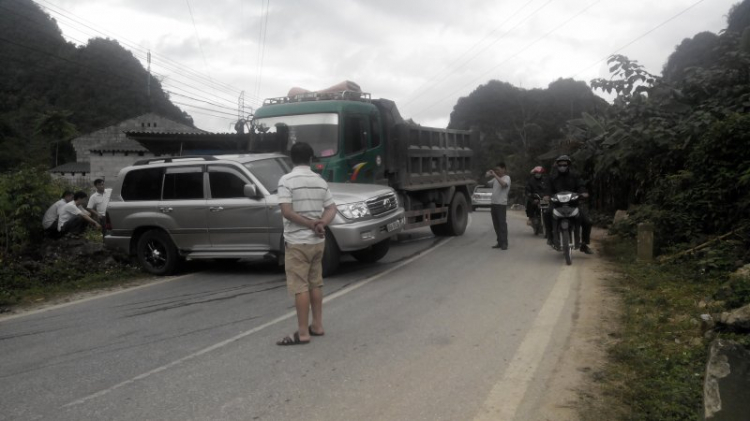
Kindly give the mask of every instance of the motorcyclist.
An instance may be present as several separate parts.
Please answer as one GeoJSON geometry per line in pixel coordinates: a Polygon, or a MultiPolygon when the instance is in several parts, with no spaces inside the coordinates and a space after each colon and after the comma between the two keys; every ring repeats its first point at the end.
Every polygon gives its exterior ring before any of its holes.
{"type": "Polygon", "coordinates": [[[526,206],[526,212],[528,219],[528,224],[531,225],[534,217],[538,215],[539,209],[539,199],[537,195],[542,198],[545,194],[547,181],[544,175],[545,171],[542,166],[536,166],[531,171],[531,177],[529,178],[525,187],[525,195],[527,199],[526,206]]]}
{"type": "MultiPolygon", "coordinates": [[[[571,170],[571,158],[566,155],[562,155],[556,159],[555,164],[557,171],[550,176],[545,196],[546,201],[553,195],[562,191],[568,191],[578,193],[582,198],[587,198],[588,194],[584,184],[580,176],[571,170]]],[[[579,207],[579,220],[582,228],[581,251],[587,254],[594,254],[589,246],[592,224],[583,206],[579,207]]],[[[548,244],[560,247],[553,239],[552,231],[552,216],[551,207],[549,211],[545,213],[544,223],[548,234],[548,244]]]]}

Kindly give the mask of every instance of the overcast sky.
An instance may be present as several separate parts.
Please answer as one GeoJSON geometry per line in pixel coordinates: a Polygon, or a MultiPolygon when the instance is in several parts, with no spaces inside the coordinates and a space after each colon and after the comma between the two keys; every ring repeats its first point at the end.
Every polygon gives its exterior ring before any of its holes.
{"type": "Polygon", "coordinates": [[[629,56],[657,75],[670,54],[682,40],[703,31],[717,32],[724,28],[728,9],[740,0],[468,0],[454,1],[414,0],[37,0],[58,22],[66,38],[79,44],[96,35],[115,38],[145,63],[146,50],[152,53],[152,71],[161,78],[173,101],[193,116],[198,127],[211,131],[230,132],[237,117],[238,100],[243,90],[245,107],[258,107],[263,98],[284,96],[293,85],[312,90],[322,89],[344,80],[354,81],[374,97],[395,100],[403,116],[424,125],[444,127],[457,100],[493,78],[525,88],[542,88],[560,77],[570,77],[588,82],[595,77],[608,77],[605,58],[615,52],[629,56]]]}

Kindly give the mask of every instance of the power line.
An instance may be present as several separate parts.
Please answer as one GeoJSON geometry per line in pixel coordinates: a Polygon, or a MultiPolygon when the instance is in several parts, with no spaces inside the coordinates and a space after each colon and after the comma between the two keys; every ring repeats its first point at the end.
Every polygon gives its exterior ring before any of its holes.
{"type": "Polygon", "coordinates": [[[191,19],[195,32],[202,58],[203,58],[204,64],[206,68],[206,72],[210,80],[212,79],[210,75],[209,67],[207,63],[202,45],[193,14],[191,6],[189,0],[186,1],[191,19]]]}
{"type": "Polygon", "coordinates": [[[476,83],[476,80],[483,78],[486,75],[521,54],[540,41],[544,39],[587,11],[594,6],[601,2],[603,0],[598,0],[587,6],[554,28],[525,46],[512,55],[488,70],[453,92],[439,100],[434,102],[429,106],[419,111],[415,115],[420,115],[436,106],[472,84],[476,83]]]}
{"type": "MultiPolygon", "coordinates": [[[[458,58],[451,63],[447,68],[448,69],[456,63],[460,63],[460,65],[447,73],[445,76],[430,85],[425,91],[429,91],[433,87],[440,83],[458,70],[464,67],[482,53],[501,40],[512,31],[528,20],[543,9],[550,4],[553,0],[549,0],[530,14],[520,21],[514,26],[506,31],[498,38],[480,50],[466,61],[462,61],[462,58],[472,50],[514,17],[535,0],[530,0],[494,29],[481,40],[475,44],[458,58]]],[[[423,84],[407,96],[407,98],[411,97],[422,89],[426,85],[433,81],[438,76],[442,73],[442,71],[423,84]]],[[[403,103],[403,105],[408,105],[423,95],[416,95],[411,99],[403,103]]]]}
{"type": "Polygon", "coordinates": [[[578,72],[572,77],[575,78],[587,71],[593,67],[608,59],[611,56],[630,46],[663,26],[687,12],[705,1],[706,0],[699,0],[681,11],[675,15],[671,17],[649,30],[645,32],[629,42],[622,46],[616,49],[615,51],[578,72]]]}
{"type": "Polygon", "coordinates": [[[270,4],[270,0],[265,0],[261,0],[262,5],[261,12],[261,23],[259,39],[259,54],[256,78],[256,84],[254,92],[254,97],[257,98],[260,96],[260,91],[262,84],[263,62],[264,62],[265,48],[268,24],[268,19],[270,4]],[[265,4],[265,21],[263,21],[263,4],[265,4]]]}
{"type": "MultiPolygon", "coordinates": [[[[219,105],[205,99],[196,98],[189,96],[180,94],[175,92],[170,92],[172,94],[208,104],[217,107],[236,111],[235,108],[219,105]]],[[[39,21],[30,17],[4,7],[0,6],[0,10],[5,10],[30,22],[35,26],[42,27],[39,21]]],[[[86,68],[87,66],[81,64],[76,61],[67,59],[58,55],[57,59],[65,60],[79,67],[86,68]]],[[[38,33],[51,40],[56,40],[59,38],[43,32],[38,33]]],[[[113,73],[108,70],[100,70],[95,68],[92,70],[100,71],[109,75],[113,73]]],[[[132,77],[120,76],[130,81],[137,82],[137,79],[132,77]]],[[[15,45],[30,49],[34,47],[25,46],[17,43],[15,45]]],[[[39,50],[36,52],[45,53],[44,51],[39,50]]],[[[81,42],[73,37],[73,39],[80,43],[81,42]]],[[[174,89],[179,89],[185,91],[175,86],[174,89]]],[[[196,95],[191,92],[184,91],[194,95],[196,95]]],[[[50,54],[54,53],[47,53],[50,54]]]]}
{"type": "Polygon", "coordinates": [[[172,100],[172,103],[201,110],[210,111],[216,113],[229,115],[234,117],[235,113],[226,112],[219,110],[197,106],[195,105],[181,102],[172,100]]]}
{"type": "MultiPolygon", "coordinates": [[[[95,24],[77,16],[67,10],[53,4],[46,0],[38,0],[47,4],[46,6],[36,3],[45,9],[78,25],[82,26],[106,37],[110,37],[117,40],[132,49],[141,51],[145,54],[146,50],[133,41],[116,34],[111,33],[101,29],[97,29],[95,24]]],[[[184,73],[202,79],[206,79],[210,83],[200,82],[209,85],[215,89],[219,88],[234,96],[238,94],[242,90],[222,82],[216,81],[209,77],[204,75],[188,66],[170,59],[157,53],[153,53],[154,60],[160,60],[165,62],[162,66],[182,75],[184,73]]]]}
{"type": "Polygon", "coordinates": [[[237,109],[235,108],[225,106],[218,104],[202,99],[197,98],[190,96],[181,94],[176,92],[168,91],[167,92],[168,94],[173,95],[200,102],[219,108],[233,111],[237,111],[237,109]]]}

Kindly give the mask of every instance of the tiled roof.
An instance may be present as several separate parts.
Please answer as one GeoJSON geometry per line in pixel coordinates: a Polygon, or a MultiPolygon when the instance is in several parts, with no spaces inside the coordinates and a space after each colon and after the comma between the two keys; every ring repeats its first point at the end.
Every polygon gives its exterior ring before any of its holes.
{"type": "Polygon", "coordinates": [[[90,173],[90,162],[70,162],[58,166],[47,171],[57,173],[90,173]]]}

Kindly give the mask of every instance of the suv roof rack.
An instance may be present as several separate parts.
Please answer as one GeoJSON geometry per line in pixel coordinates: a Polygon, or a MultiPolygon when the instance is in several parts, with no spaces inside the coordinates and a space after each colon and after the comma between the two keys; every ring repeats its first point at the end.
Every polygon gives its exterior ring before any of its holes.
{"type": "Polygon", "coordinates": [[[141,165],[145,165],[149,164],[153,162],[162,161],[165,163],[171,163],[176,161],[174,160],[187,160],[202,159],[206,161],[214,161],[218,160],[215,156],[207,155],[184,155],[186,156],[168,157],[165,158],[161,157],[151,158],[137,161],[132,165],[136,166],[141,165]]]}
{"type": "Polygon", "coordinates": [[[358,91],[344,90],[346,91],[330,92],[307,92],[285,97],[268,98],[264,100],[263,105],[268,105],[288,103],[313,101],[332,100],[347,100],[369,102],[371,99],[371,94],[358,91]]]}

